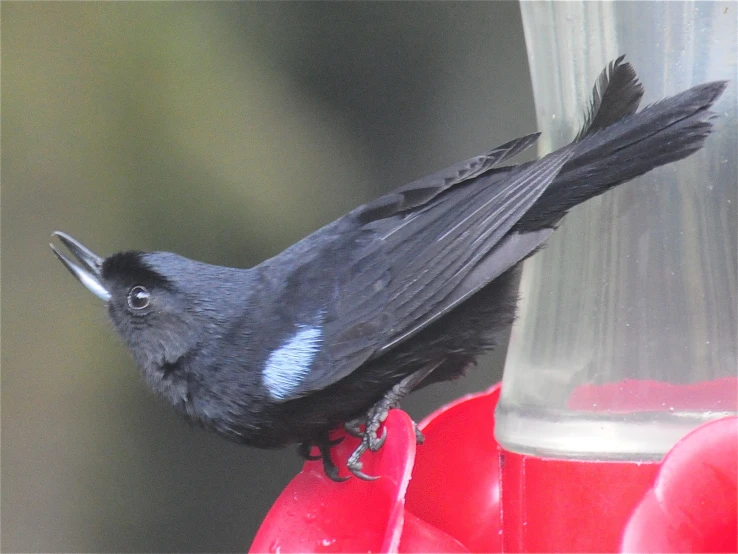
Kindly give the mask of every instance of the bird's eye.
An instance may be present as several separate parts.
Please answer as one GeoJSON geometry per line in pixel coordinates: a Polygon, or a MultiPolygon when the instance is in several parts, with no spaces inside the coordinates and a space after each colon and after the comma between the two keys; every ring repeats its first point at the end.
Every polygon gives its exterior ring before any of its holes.
{"type": "Polygon", "coordinates": [[[141,310],[149,306],[151,294],[147,289],[141,286],[134,286],[130,291],[128,295],[128,304],[132,310],[141,310]]]}

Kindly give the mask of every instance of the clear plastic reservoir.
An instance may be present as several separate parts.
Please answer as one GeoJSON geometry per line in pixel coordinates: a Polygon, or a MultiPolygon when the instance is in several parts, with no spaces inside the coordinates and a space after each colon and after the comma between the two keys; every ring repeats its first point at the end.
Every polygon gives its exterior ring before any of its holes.
{"type": "Polygon", "coordinates": [[[732,81],[714,109],[720,116],[703,150],[685,160],[663,167],[572,210],[544,250],[526,262],[522,273],[518,319],[514,325],[496,417],[496,438],[508,451],[567,458],[658,459],[683,435],[705,421],[738,411],[738,98],[738,5],[734,2],[563,2],[525,1],[521,4],[537,112],[541,155],[570,142],[581,124],[594,82],[605,65],[623,53],[634,66],[646,90],[642,106],[712,79],[732,81]]]}

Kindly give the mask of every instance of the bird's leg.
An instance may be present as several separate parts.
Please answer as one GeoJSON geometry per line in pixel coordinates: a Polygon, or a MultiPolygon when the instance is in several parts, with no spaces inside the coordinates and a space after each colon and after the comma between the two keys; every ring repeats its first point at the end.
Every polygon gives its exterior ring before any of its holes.
{"type": "MultiPolygon", "coordinates": [[[[386,419],[391,408],[396,407],[401,399],[417,387],[424,378],[440,364],[440,363],[428,366],[410,375],[391,388],[380,400],[367,411],[366,415],[346,423],[345,428],[348,433],[361,439],[361,443],[349,457],[347,463],[347,467],[355,476],[365,480],[376,480],[378,476],[370,476],[362,472],[363,465],[359,458],[368,450],[374,452],[381,448],[387,437],[387,430],[385,426],[382,436],[377,435],[380,426],[386,419]],[[363,434],[360,430],[361,424],[366,424],[363,434]]],[[[416,438],[420,444],[425,439],[413,421],[416,438]]]]}

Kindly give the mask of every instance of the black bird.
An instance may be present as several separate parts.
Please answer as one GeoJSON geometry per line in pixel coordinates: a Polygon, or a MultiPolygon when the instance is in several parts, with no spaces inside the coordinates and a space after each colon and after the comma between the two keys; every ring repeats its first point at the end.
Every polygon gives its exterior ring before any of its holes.
{"type": "Polygon", "coordinates": [[[129,251],[101,258],[64,233],[54,233],[78,261],[71,261],[52,246],[56,255],[85,286],[105,302],[113,325],[132,353],[150,387],[188,418],[236,442],[266,448],[300,442],[305,457],[317,446],[327,474],[336,481],[341,479],[330,457],[329,431],[341,425],[363,440],[346,465],[353,474],[364,479],[360,454],[380,448],[386,437],[377,433],[388,410],[405,394],[421,386],[458,377],[474,364],[478,355],[493,348],[514,318],[517,289],[514,269],[541,246],[570,208],[659,166],[685,158],[701,148],[711,129],[711,106],[727,87],[725,81],[702,84],[636,112],[644,92],[631,65],[618,58],[600,74],[582,130],[571,144],[536,161],[515,165],[501,165],[536,142],[537,134],[528,135],[409,184],[356,209],[250,270],[213,266],[170,253],[129,251]]]}

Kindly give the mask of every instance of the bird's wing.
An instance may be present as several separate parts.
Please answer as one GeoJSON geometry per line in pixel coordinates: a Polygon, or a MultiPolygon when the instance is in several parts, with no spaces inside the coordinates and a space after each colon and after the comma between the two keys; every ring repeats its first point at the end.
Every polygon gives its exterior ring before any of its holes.
{"type": "Polygon", "coordinates": [[[408,185],[355,210],[338,222],[333,240],[326,241],[319,254],[291,273],[292,283],[313,283],[312,297],[330,300],[324,304],[320,354],[315,358],[314,366],[284,400],[295,398],[326,387],[345,377],[370,358],[414,334],[448,311],[448,303],[458,304],[466,295],[458,288],[467,286],[476,290],[522,259],[530,250],[513,255],[507,247],[499,257],[500,262],[487,281],[473,270],[481,263],[488,268],[490,254],[514,225],[546,189],[572,153],[571,149],[564,149],[525,166],[495,169],[494,165],[536,140],[533,134],[505,145],[486,155],[487,161],[496,155],[498,162],[489,162],[478,157],[408,185]]]}
{"type": "MultiPolygon", "coordinates": [[[[594,90],[592,103],[581,132],[572,144],[540,160],[515,167],[495,166],[531,144],[537,135],[531,135],[410,184],[357,209],[291,248],[284,265],[300,277],[299,284],[319,288],[309,301],[321,303],[321,346],[311,368],[292,390],[292,398],[322,389],[351,374],[360,364],[383,355],[445,315],[533,252],[550,234],[563,213],[576,204],[660,165],[679,159],[700,148],[709,130],[709,108],[724,89],[725,82],[703,84],[643,110],[638,119],[633,119],[643,92],[633,69],[620,58],[603,71],[594,90]],[[549,201],[533,208],[543,193],[549,201]],[[620,162],[613,168],[613,154],[618,153],[620,162]],[[304,257],[304,264],[294,262],[304,257]]],[[[313,291],[290,297],[300,305],[313,291]]]]}
{"type": "Polygon", "coordinates": [[[521,240],[509,235],[511,229],[543,193],[575,150],[571,146],[513,171],[489,176],[493,183],[485,183],[486,176],[479,177],[479,182],[453,192],[406,217],[382,235],[388,258],[401,261],[394,268],[395,287],[391,287],[386,309],[394,319],[393,328],[375,354],[380,355],[434,322],[533,251],[547,236],[539,235],[521,240]]]}

